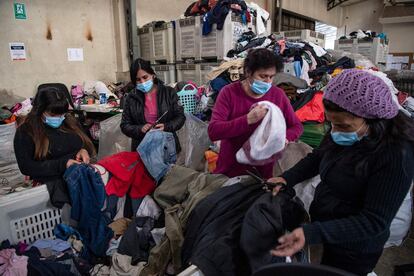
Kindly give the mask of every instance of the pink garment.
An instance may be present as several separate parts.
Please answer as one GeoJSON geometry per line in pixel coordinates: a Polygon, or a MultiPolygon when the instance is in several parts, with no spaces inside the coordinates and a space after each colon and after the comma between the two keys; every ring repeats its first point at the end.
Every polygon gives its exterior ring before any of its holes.
{"type": "Polygon", "coordinates": [[[20,256],[16,255],[15,250],[16,249],[5,249],[0,251],[0,275],[7,276],[26,276],[28,272],[27,270],[28,258],[27,256],[20,256]]]}
{"type": "Polygon", "coordinates": [[[317,62],[311,52],[307,50],[308,51],[305,51],[308,55],[310,58],[312,62],[311,66],[310,67],[309,71],[311,71],[315,70],[317,66],[317,62]]]}
{"type": "Polygon", "coordinates": [[[278,40],[277,43],[279,44],[280,48],[280,54],[283,54],[284,50],[286,49],[285,40],[281,39],[283,40],[278,40]]]}
{"type": "Polygon", "coordinates": [[[158,117],[158,113],[157,98],[157,93],[155,90],[154,92],[149,94],[145,94],[145,102],[144,113],[145,119],[147,123],[151,124],[155,123],[158,117]]]}
{"type": "MultiPolygon", "coordinates": [[[[251,136],[260,123],[252,125],[248,125],[247,120],[247,115],[252,105],[261,101],[268,101],[274,104],[280,108],[286,121],[286,137],[288,141],[294,141],[298,139],[303,131],[303,126],[295,114],[289,100],[285,94],[281,89],[274,86],[262,97],[258,99],[253,98],[247,95],[243,90],[240,80],[224,87],[221,91],[217,99],[213,112],[212,118],[208,128],[208,133],[211,140],[216,141],[221,140],[221,144],[217,167],[214,173],[224,174],[230,177],[246,175],[246,170],[252,170],[252,166],[241,164],[237,162],[236,153],[251,136]]],[[[271,178],[274,162],[265,165],[256,167],[264,178],[271,178]]]]}

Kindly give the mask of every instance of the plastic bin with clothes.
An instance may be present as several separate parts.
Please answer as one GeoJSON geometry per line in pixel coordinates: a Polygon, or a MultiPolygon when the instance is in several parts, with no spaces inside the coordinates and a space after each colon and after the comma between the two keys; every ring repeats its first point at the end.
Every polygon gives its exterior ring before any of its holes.
{"type": "Polygon", "coordinates": [[[101,122],[100,123],[100,134],[99,145],[98,160],[110,155],[124,151],[130,151],[131,147],[131,139],[123,134],[121,130],[120,125],[122,118],[122,114],[118,114],[111,117],[101,122]]]}
{"type": "Polygon", "coordinates": [[[204,171],[206,162],[205,155],[205,151],[207,151],[212,143],[208,135],[208,124],[199,119],[192,114],[186,113],[186,121],[184,126],[177,133],[181,146],[182,150],[178,156],[177,160],[177,164],[199,171],[204,171]]]}
{"type": "Polygon", "coordinates": [[[24,177],[21,173],[18,167],[17,162],[15,155],[13,142],[16,129],[16,123],[14,122],[10,124],[0,125],[0,187],[3,190],[12,188],[17,185],[24,182],[24,177]]]}

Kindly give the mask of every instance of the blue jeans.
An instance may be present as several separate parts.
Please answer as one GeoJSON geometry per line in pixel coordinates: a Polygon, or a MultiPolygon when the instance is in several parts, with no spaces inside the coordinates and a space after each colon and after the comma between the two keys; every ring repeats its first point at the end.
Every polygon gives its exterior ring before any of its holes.
{"type": "Polygon", "coordinates": [[[81,165],[73,165],[67,169],[64,175],[64,178],[67,184],[72,203],[71,218],[79,222],[77,229],[85,242],[86,245],[91,252],[96,256],[105,256],[106,251],[110,240],[113,236],[113,231],[107,226],[110,221],[101,211],[106,197],[104,186],[100,175],[91,167],[82,163],[81,165]]]}
{"type": "Polygon", "coordinates": [[[169,168],[171,164],[175,163],[177,158],[176,153],[175,139],[172,133],[155,130],[147,133],[142,141],[138,146],[137,150],[146,168],[151,175],[155,180],[157,182],[165,175],[169,168]]]}

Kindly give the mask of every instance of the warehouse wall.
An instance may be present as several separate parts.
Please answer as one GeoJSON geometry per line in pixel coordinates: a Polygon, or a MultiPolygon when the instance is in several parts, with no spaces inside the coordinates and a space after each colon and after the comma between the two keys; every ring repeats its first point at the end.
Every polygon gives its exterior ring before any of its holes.
{"type": "Polygon", "coordinates": [[[383,30],[388,36],[390,41],[389,50],[390,53],[409,52],[414,52],[414,37],[413,33],[414,27],[414,22],[409,23],[385,24],[383,26],[383,30]]]}
{"type": "MultiPolygon", "coordinates": [[[[137,22],[138,26],[141,26],[152,21],[158,20],[162,20],[167,21],[174,20],[178,18],[183,15],[188,6],[196,0],[136,0],[137,6],[137,22]]],[[[258,0],[256,1],[252,1],[258,4],[263,8],[267,8],[266,4],[266,0],[258,0]]],[[[250,0],[246,2],[251,2],[250,0]]]]}
{"type": "MultiPolygon", "coordinates": [[[[342,22],[342,7],[337,7],[327,12],[327,0],[283,0],[283,8],[290,11],[313,19],[334,26],[341,26],[342,22]]],[[[268,4],[269,3],[274,0],[268,0],[268,4]]]]}
{"type": "Polygon", "coordinates": [[[346,33],[348,34],[359,29],[365,30],[369,30],[378,32],[382,32],[382,25],[379,21],[383,11],[384,4],[383,0],[370,0],[362,2],[343,7],[343,17],[344,19],[339,32],[340,36],[344,35],[346,25],[346,33]]]}
{"type": "Polygon", "coordinates": [[[47,0],[26,0],[16,1],[26,4],[27,20],[14,19],[13,0],[0,0],[0,94],[3,88],[21,96],[28,97],[34,95],[37,86],[42,83],[53,82],[63,82],[68,86],[88,80],[116,81],[117,74],[125,70],[126,52],[126,43],[115,43],[115,37],[126,39],[119,34],[120,26],[125,23],[124,15],[119,13],[119,0],[92,0],[88,1],[80,0],[67,1],[47,0]],[[9,42],[25,42],[27,61],[11,61],[9,49],[9,42]],[[69,62],[67,56],[67,48],[83,48],[84,54],[84,61],[69,62]],[[114,12],[118,13],[118,22],[115,22],[119,29],[115,29],[114,19],[114,12]]]}

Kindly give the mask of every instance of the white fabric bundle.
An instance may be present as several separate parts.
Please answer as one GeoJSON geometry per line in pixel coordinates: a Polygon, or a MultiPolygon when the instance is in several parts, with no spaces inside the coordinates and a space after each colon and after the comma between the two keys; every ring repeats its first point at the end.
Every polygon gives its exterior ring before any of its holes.
{"type": "Polygon", "coordinates": [[[256,104],[264,107],[269,110],[259,125],[248,140],[236,154],[237,161],[242,164],[255,165],[262,165],[267,164],[276,160],[278,154],[284,149],[286,141],[286,124],[284,116],[279,107],[268,101],[262,101],[256,104]]]}

